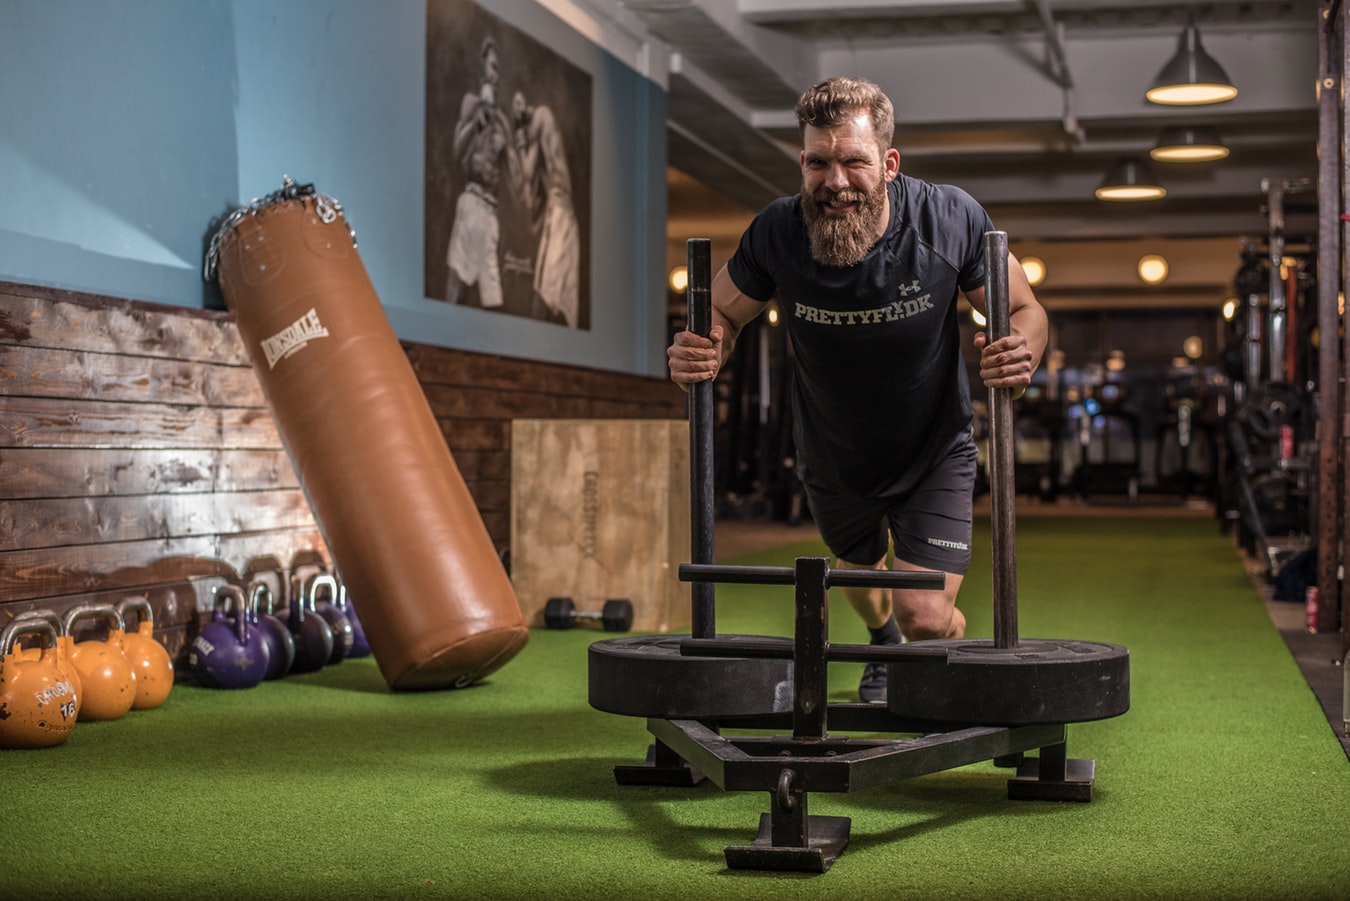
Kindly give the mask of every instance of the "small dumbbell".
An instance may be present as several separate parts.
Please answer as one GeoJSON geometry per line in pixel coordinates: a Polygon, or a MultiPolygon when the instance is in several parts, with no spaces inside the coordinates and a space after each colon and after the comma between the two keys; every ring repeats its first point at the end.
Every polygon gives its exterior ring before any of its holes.
{"type": "Polygon", "coordinates": [[[563,630],[570,629],[579,621],[600,621],[605,632],[626,632],[632,628],[633,616],[633,608],[631,602],[625,599],[612,599],[605,602],[601,611],[577,611],[571,597],[553,597],[547,601],[544,614],[546,628],[563,630]]]}

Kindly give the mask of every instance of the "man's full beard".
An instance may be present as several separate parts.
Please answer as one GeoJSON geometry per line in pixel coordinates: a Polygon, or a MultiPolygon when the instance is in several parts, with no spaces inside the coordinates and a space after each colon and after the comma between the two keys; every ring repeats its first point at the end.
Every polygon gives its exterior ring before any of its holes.
{"type": "Polygon", "coordinates": [[[845,267],[854,265],[861,261],[878,239],[878,228],[885,210],[887,184],[883,179],[871,193],[854,190],[834,192],[823,189],[813,196],[803,188],[801,199],[803,214],[808,234],[812,257],[816,262],[826,266],[845,267]],[[844,216],[831,216],[824,213],[824,205],[831,202],[838,203],[859,202],[860,207],[844,216]]]}

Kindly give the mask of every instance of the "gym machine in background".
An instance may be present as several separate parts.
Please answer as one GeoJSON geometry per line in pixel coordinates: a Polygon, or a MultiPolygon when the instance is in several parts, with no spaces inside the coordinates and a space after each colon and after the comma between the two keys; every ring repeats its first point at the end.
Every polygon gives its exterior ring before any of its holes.
{"type": "Polygon", "coordinates": [[[738,353],[732,356],[714,384],[711,404],[715,427],[714,447],[715,471],[714,501],[718,518],[786,521],[795,525],[807,516],[804,495],[796,472],[791,396],[793,380],[793,352],[787,329],[780,321],[776,302],[770,302],[768,308],[742,331],[737,340],[738,353]]]}
{"type": "Polygon", "coordinates": [[[1127,403],[1130,392],[1128,384],[1121,382],[1106,382],[1092,387],[1079,404],[1075,405],[1069,419],[1079,446],[1078,465],[1074,474],[1074,487],[1078,495],[1085,500],[1096,494],[1122,494],[1131,502],[1137,501],[1141,479],[1141,442],[1139,418],[1127,403]]]}
{"type": "Polygon", "coordinates": [[[1195,499],[1203,504],[1217,496],[1216,474],[1219,466],[1219,425],[1231,403],[1229,380],[1222,374],[1197,365],[1178,369],[1165,383],[1163,389],[1163,413],[1154,449],[1155,486],[1159,492],[1175,494],[1184,502],[1195,499]]]}
{"type": "MultiPolygon", "coordinates": [[[[1015,461],[1017,493],[1033,502],[1054,503],[1067,500],[1085,505],[1151,503],[1209,509],[1215,499],[1219,418],[1231,404],[1231,380],[1217,366],[1223,326],[1217,310],[1056,310],[1045,357],[1025,394],[1018,398],[1015,461]]],[[[977,443],[987,445],[987,412],[978,391],[972,399],[977,443]]],[[[987,478],[977,485],[977,495],[987,492],[987,478]]],[[[988,458],[982,451],[982,475],[988,458]]]]}
{"type": "Polygon", "coordinates": [[[1226,451],[1220,512],[1225,522],[1234,525],[1243,550],[1261,561],[1268,577],[1276,578],[1284,567],[1315,547],[1318,469],[1316,464],[1318,425],[1315,414],[1320,404],[1318,381],[1311,376],[1309,362],[1317,356],[1316,331],[1308,326],[1314,293],[1312,275],[1314,260],[1310,245],[1288,241],[1285,232],[1286,210],[1297,204],[1310,205],[1313,186],[1306,181],[1268,180],[1263,184],[1269,228],[1263,248],[1249,241],[1233,284],[1241,306],[1232,319],[1230,364],[1233,402],[1222,424],[1226,451]]]}
{"type": "Polygon", "coordinates": [[[1344,296],[1350,292],[1350,266],[1346,266],[1347,238],[1345,169],[1347,144],[1350,140],[1350,108],[1345,103],[1345,77],[1350,65],[1350,7],[1341,0],[1320,0],[1318,79],[1319,124],[1317,281],[1316,302],[1317,365],[1315,370],[1320,402],[1317,408],[1317,508],[1313,520],[1317,562],[1318,604],[1311,621],[1320,632],[1342,631],[1341,651],[1344,677],[1345,732],[1350,735],[1350,632],[1344,629],[1343,614],[1346,608],[1343,575],[1346,552],[1345,518],[1350,511],[1350,480],[1345,469],[1350,461],[1350,395],[1346,388],[1346,363],[1350,356],[1350,329],[1345,328],[1344,296]]]}
{"type": "Polygon", "coordinates": [[[1014,455],[1015,486],[1018,494],[1037,498],[1046,502],[1055,502],[1061,489],[1063,448],[1062,436],[1065,419],[1064,409],[1052,381],[1050,385],[1031,385],[1016,402],[1017,410],[1014,455]]]}
{"type": "Polygon", "coordinates": [[[1284,213],[1292,199],[1307,199],[1311,184],[1269,181],[1264,186],[1271,229],[1263,250],[1254,243],[1247,244],[1234,284],[1241,306],[1231,319],[1229,360],[1234,399],[1222,424],[1226,448],[1220,516],[1235,527],[1242,548],[1260,560],[1271,578],[1314,545],[1316,420],[1314,414],[1319,405],[1318,386],[1307,374],[1309,334],[1304,324],[1312,291],[1308,273],[1312,262],[1307,248],[1292,250],[1284,234],[1284,213]]]}

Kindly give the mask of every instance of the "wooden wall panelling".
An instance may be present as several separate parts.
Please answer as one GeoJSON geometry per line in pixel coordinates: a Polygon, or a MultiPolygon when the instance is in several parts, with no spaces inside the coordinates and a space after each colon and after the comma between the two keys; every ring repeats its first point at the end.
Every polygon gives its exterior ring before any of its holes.
{"type": "MultiPolygon", "coordinates": [[[[0,282],[0,627],[22,609],[149,592],[156,609],[156,625],[181,653],[209,613],[195,595],[268,555],[286,563],[302,552],[327,553],[230,315],[0,282]]],[[[505,553],[510,543],[511,421],[520,418],[683,418],[685,396],[667,380],[406,343],[404,347],[494,543],[505,553]]]]}
{"type": "Polygon", "coordinates": [[[288,456],[279,448],[251,449],[196,448],[192,449],[66,448],[55,454],[48,448],[0,448],[0,486],[4,486],[3,495],[9,499],[58,497],[76,485],[84,486],[81,496],[229,492],[299,487],[288,456]]]}
{"type": "Polygon", "coordinates": [[[160,305],[0,281],[0,342],[17,345],[147,356],[158,358],[195,360],[247,366],[249,362],[228,314],[160,305]]]}
{"type": "Polygon", "coordinates": [[[299,551],[324,546],[229,315],[0,283],[0,625],[20,610],[46,606],[62,613],[75,604],[147,592],[156,606],[156,631],[185,661],[186,645],[210,613],[210,591],[201,586],[235,578],[249,559],[270,553],[286,559],[299,551]]]}

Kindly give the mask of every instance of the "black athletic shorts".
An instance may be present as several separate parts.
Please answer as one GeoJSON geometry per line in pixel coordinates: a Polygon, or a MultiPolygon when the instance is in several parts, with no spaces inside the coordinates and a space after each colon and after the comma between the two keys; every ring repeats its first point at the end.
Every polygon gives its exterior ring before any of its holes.
{"type": "Polygon", "coordinates": [[[977,451],[972,442],[959,442],[910,493],[895,497],[865,498],[828,493],[808,485],[806,489],[812,517],[827,547],[837,557],[854,565],[871,566],[886,557],[889,538],[894,544],[895,557],[914,565],[964,576],[971,558],[973,488],[977,464],[977,451]]]}

